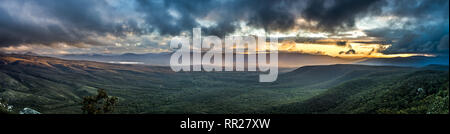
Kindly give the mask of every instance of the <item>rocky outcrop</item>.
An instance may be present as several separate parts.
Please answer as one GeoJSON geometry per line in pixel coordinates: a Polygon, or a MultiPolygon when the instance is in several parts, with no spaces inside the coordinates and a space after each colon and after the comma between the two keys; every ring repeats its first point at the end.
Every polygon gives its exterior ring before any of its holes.
{"type": "Polygon", "coordinates": [[[41,113],[33,109],[29,108],[25,108],[18,113],[23,114],[41,114],[41,113]]]}

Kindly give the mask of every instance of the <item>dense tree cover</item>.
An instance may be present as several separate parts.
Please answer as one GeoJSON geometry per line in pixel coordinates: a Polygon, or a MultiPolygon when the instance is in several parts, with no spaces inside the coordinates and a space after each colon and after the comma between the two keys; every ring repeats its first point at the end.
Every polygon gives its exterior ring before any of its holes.
{"type": "Polygon", "coordinates": [[[346,102],[332,110],[329,112],[340,113],[365,113],[388,114],[448,114],[449,105],[448,90],[448,72],[428,71],[419,71],[402,77],[397,80],[384,84],[365,92],[351,97],[346,102]]]}
{"type": "Polygon", "coordinates": [[[274,113],[338,113],[353,114],[357,113],[376,114],[448,114],[449,105],[448,82],[448,72],[426,70],[428,71],[419,71],[397,77],[372,77],[359,79],[344,83],[306,101],[294,103],[272,108],[267,111],[274,113]]]}
{"type": "Polygon", "coordinates": [[[110,113],[114,111],[115,106],[118,101],[118,98],[113,96],[109,97],[104,89],[99,89],[98,92],[99,93],[95,96],[85,96],[83,99],[82,105],[81,110],[82,108],[83,113],[90,114],[101,114],[110,113]]]}
{"type": "Polygon", "coordinates": [[[1,98],[0,99],[0,114],[13,114],[12,108],[13,107],[9,105],[6,100],[5,100],[1,98]]]}

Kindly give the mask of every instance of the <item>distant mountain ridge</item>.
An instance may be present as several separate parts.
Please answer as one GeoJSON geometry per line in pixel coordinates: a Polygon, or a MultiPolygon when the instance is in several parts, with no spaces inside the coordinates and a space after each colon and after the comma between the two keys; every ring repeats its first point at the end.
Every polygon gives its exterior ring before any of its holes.
{"type": "Polygon", "coordinates": [[[449,65],[449,59],[448,55],[446,56],[439,56],[433,57],[419,56],[405,57],[385,58],[373,58],[358,62],[358,64],[369,65],[391,66],[404,66],[417,67],[421,67],[434,64],[445,65],[449,65]]]}
{"type": "Polygon", "coordinates": [[[75,54],[57,55],[53,56],[55,57],[72,60],[85,60],[103,62],[140,62],[149,65],[169,66],[170,57],[171,53],[166,53],[162,52],[164,53],[156,53],[136,54],[132,53],[118,54],[75,54]]]}
{"type": "MultiPolygon", "coordinates": [[[[141,63],[148,65],[169,66],[170,60],[172,53],[166,52],[160,53],[153,53],[137,54],[133,53],[115,54],[77,54],[55,55],[51,56],[64,59],[75,60],[85,60],[102,62],[111,63],[128,62],[141,63]]],[[[353,63],[361,60],[357,59],[347,59],[335,57],[326,56],[322,55],[316,55],[296,53],[280,52],[278,55],[278,62],[280,68],[297,68],[302,66],[315,65],[323,65],[342,64],[346,64],[353,63]]],[[[247,58],[247,54],[243,57],[247,58]]]]}

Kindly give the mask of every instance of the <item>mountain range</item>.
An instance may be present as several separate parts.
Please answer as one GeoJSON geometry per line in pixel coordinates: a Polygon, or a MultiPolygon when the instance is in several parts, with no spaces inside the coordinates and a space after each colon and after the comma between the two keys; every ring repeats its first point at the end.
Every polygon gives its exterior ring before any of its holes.
{"type": "MultiPolygon", "coordinates": [[[[444,55],[430,56],[395,57],[393,58],[356,58],[350,59],[320,55],[305,54],[301,53],[285,52],[279,52],[279,67],[284,68],[292,68],[288,70],[304,66],[319,65],[346,64],[356,64],[369,65],[392,66],[417,67],[421,67],[433,64],[449,65],[449,57],[444,55]]],[[[129,64],[144,64],[148,65],[169,66],[170,56],[171,58],[171,53],[161,52],[163,53],[151,53],[137,54],[133,53],[117,54],[76,54],[54,55],[49,56],[65,59],[72,60],[84,60],[102,62],[110,63],[129,64]]],[[[38,54],[30,53],[24,53],[27,55],[32,55],[36,56],[38,54]]]]}

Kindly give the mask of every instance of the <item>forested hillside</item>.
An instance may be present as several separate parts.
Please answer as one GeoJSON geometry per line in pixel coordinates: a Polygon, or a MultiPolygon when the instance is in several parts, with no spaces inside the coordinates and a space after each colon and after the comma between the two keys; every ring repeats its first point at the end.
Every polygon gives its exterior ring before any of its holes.
{"type": "Polygon", "coordinates": [[[439,71],[424,70],[394,77],[390,75],[386,76],[376,74],[343,83],[337,86],[332,88],[325,92],[308,100],[271,108],[269,111],[276,113],[320,113],[337,114],[341,113],[348,114],[363,114],[426,114],[448,114],[449,104],[449,92],[448,71],[439,71]]]}

